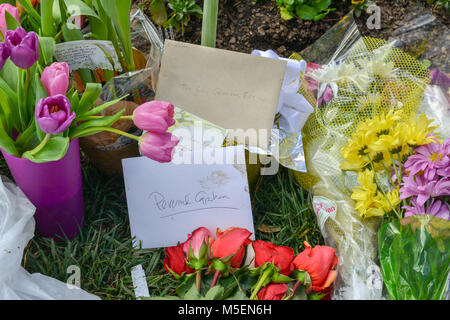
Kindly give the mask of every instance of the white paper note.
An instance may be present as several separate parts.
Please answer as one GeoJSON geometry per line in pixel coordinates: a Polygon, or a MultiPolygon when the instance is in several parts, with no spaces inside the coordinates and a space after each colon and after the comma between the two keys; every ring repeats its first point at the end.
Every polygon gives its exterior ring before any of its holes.
{"type": "Polygon", "coordinates": [[[211,164],[180,164],[170,163],[162,164],[144,157],[127,159],[123,160],[124,175],[131,231],[132,235],[136,237],[134,244],[137,248],[141,242],[142,248],[156,248],[174,246],[179,242],[184,242],[188,234],[200,227],[206,227],[215,235],[217,228],[224,230],[230,227],[238,227],[245,228],[254,234],[254,228],[245,161],[245,155],[243,146],[230,147],[214,149],[213,155],[216,162],[211,164]],[[217,164],[222,152],[222,160],[235,158],[235,162],[229,161],[225,164],[217,164]]]}

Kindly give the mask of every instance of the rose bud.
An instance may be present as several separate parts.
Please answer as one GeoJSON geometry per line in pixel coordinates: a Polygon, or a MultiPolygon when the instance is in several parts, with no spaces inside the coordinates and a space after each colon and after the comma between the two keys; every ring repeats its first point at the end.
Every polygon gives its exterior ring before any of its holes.
{"type": "Polygon", "coordinates": [[[67,91],[69,84],[69,73],[70,73],[68,64],[65,62],[56,62],[45,68],[42,73],[41,80],[49,96],[53,96],[59,94],[65,95],[67,91]]]}
{"type": "Polygon", "coordinates": [[[183,243],[183,250],[187,256],[188,255],[191,248],[193,254],[195,258],[200,258],[202,249],[203,244],[204,245],[208,246],[209,242],[210,244],[210,239],[214,239],[211,233],[207,228],[201,227],[197,229],[193,232],[194,233],[188,235],[188,237],[187,241],[183,243]]]}
{"type": "Polygon", "coordinates": [[[194,271],[187,266],[185,259],[185,255],[181,243],[180,245],[166,248],[165,251],[166,257],[164,260],[164,267],[167,272],[182,276],[183,273],[193,273],[194,271]]]}
{"type": "Polygon", "coordinates": [[[212,255],[216,258],[220,259],[224,259],[232,257],[230,265],[234,268],[239,268],[242,264],[243,260],[245,256],[245,250],[247,246],[251,243],[250,237],[252,233],[247,230],[242,228],[232,227],[222,232],[220,229],[217,229],[216,236],[217,234],[217,239],[213,243],[211,247],[212,251],[212,255]]]}
{"type": "Polygon", "coordinates": [[[296,269],[306,271],[310,276],[312,283],[312,289],[317,292],[319,292],[331,286],[336,278],[337,272],[333,269],[339,261],[333,248],[326,246],[317,246],[312,248],[305,240],[305,250],[296,257],[293,262],[296,269]]]}
{"type": "Polygon", "coordinates": [[[70,102],[66,96],[62,95],[53,96],[41,99],[38,103],[35,110],[35,116],[38,123],[42,131],[48,134],[56,135],[61,133],[68,129],[77,115],[74,112],[70,113],[71,106],[70,102]]]}
{"type": "Polygon", "coordinates": [[[277,284],[271,283],[266,286],[259,291],[258,295],[257,295],[259,300],[282,300],[284,297],[289,287],[285,284],[277,284]]]}
{"type": "Polygon", "coordinates": [[[167,131],[169,127],[175,124],[174,115],[174,106],[168,102],[162,101],[151,101],[141,105],[134,111],[133,116],[133,120],[136,126],[142,130],[147,131],[159,133],[163,133],[167,131]]]}
{"type": "Polygon", "coordinates": [[[38,61],[39,55],[39,42],[38,37],[36,33],[32,31],[27,33],[23,28],[20,27],[15,30],[10,30],[6,31],[5,41],[11,50],[11,59],[16,66],[23,69],[29,69],[34,63],[38,61]]]}
{"type": "Polygon", "coordinates": [[[159,133],[147,132],[140,138],[139,147],[142,154],[147,157],[153,160],[163,163],[170,162],[172,159],[173,154],[175,150],[175,146],[179,143],[179,139],[175,136],[170,133],[159,133]]]}
{"type": "Polygon", "coordinates": [[[277,246],[271,243],[266,242],[259,240],[252,243],[255,254],[255,266],[256,268],[266,263],[271,263],[273,262],[276,267],[280,269],[280,273],[284,275],[289,276],[292,271],[294,267],[292,263],[295,257],[293,249],[289,247],[283,246],[277,246]]]}
{"type": "Polygon", "coordinates": [[[6,16],[5,18],[6,13],[4,12],[8,11],[8,13],[12,15],[19,23],[21,23],[20,16],[18,8],[15,7],[10,4],[6,3],[2,3],[1,5],[0,3],[0,30],[4,36],[7,30],[6,16]]]}
{"type": "Polygon", "coordinates": [[[8,45],[7,46],[4,42],[0,42],[0,70],[1,70],[8,59],[10,57],[11,51],[8,45]]]}

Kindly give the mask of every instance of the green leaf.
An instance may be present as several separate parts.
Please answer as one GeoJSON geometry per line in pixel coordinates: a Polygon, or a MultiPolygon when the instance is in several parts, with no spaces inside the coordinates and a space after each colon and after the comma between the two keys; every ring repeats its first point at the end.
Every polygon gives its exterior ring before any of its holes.
{"type": "Polygon", "coordinates": [[[81,117],[86,113],[92,108],[94,107],[98,98],[100,97],[102,89],[102,85],[98,83],[88,83],[87,82],[85,91],[82,96],[79,105],[77,116],[81,117]]]}
{"type": "Polygon", "coordinates": [[[319,12],[328,9],[332,2],[332,0],[314,0],[312,3],[312,4],[319,12]]]}
{"type": "Polygon", "coordinates": [[[167,11],[165,5],[164,0],[153,0],[150,5],[150,11],[153,21],[157,24],[161,26],[162,26],[166,23],[168,18],[167,11]]]}
{"type": "Polygon", "coordinates": [[[281,18],[284,20],[289,20],[293,18],[294,17],[289,10],[285,7],[281,7],[280,10],[281,18]]]}
{"type": "Polygon", "coordinates": [[[194,284],[195,286],[195,274],[189,274],[184,277],[183,280],[178,286],[176,290],[178,296],[183,297],[184,297],[189,290],[192,286],[194,284]]]}
{"type": "Polygon", "coordinates": [[[43,148],[42,150],[34,155],[30,154],[30,152],[25,152],[22,157],[28,159],[33,162],[38,163],[44,163],[48,162],[57,161],[64,157],[66,155],[69,145],[69,138],[67,137],[53,136],[43,148]]]}
{"type": "Polygon", "coordinates": [[[118,36],[129,71],[134,71],[135,69],[134,60],[132,50],[131,37],[130,30],[130,18],[131,0],[100,0],[103,7],[105,11],[111,20],[114,26],[118,36]]]}
{"type": "MultiPolygon", "coordinates": [[[[14,64],[9,58],[5,63],[1,71],[0,72],[0,78],[4,80],[10,88],[17,88],[18,76],[18,67],[14,65],[14,64]]],[[[17,100],[17,97],[14,99],[17,100]]]]}
{"type": "Polygon", "coordinates": [[[305,20],[312,20],[318,13],[318,11],[313,7],[306,5],[300,5],[296,7],[296,13],[299,18],[305,20]]]}
{"type": "Polygon", "coordinates": [[[8,31],[9,30],[15,30],[19,27],[21,26],[17,19],[10,14],[6,9],[5,11],[5,19],[8,31]]]}
{"type": "Polygon", "coordinates": [[[96,127],[108,127],[112,126],[115,122],[117,122],[125,111],[125,109],[111,116],[106,116],[100,119],[98,119],[87,121],[79,125],[72,130],[70,134],[72,139],[74,139],[82,137],[82,133],[86,131],[86,129],[96,127]]]}
{"type": "Polygon", "coordinates": [[[313,21],[317,22],[318,21],[325,17],[327,14],[328,16],[329,11],[326,12],[318,15],[316,15],[313,19],[313,21]]]}
{"type": "Polygon", "coordinates": [[[32,16],[35,20],[40,22],[41,21],[41,17],[37,11],[34,8],[29,0],[17,0],[18,3],[24,8],[25,12],[26,12],[32,16]]]}
{"type": "Polygon", "coordinates": [[[224,288],[221,286],[217,285],[212,288],[209,289],[204,298],[201,299],[204,300],[219,300],[219,298],[223,295],[224,291],[224,288]]]}
{"type": "Polygon", "coordinates": [[[4,91],[8,96],[8,97],[12,99],[15,104],[17,105],[18,98],[16,93],[13,89],[12,91],[11,87],[3,80],[4,79],[0,77],[0,89],[4,91]]]}
{"type": "Polygon", "coordinates": [[[55,52],[55,42],[54,38],[50,37],[39,37],[39,60],[41,65],[46,66],[50,65],[53,61],[53,57],[55,52]]]}
{"type": "Polygon", "coordinates": [[[8,135],[3,126],[2,121],[0,121],[0,148],[7,152],[9,154],[14,156],[19,157],[19,155],[14,142],[12,138],[8,135]]]}
{"type": "Polygon", "coordinates": [[[72,22],[75,17],[80,15],[87,16],[89,20],[90,25],[92,34],[91,35],[92,38],[98,40],[106,40],[108,36],[108,32],[106,24],[102,21],[94,10],[87,4],[80,0],[65,0],[67,11],[69,15],[67,23],[70,28],[74,28],[78,29],[78,27],[72,22]]]}
{"type": "Polygon", "coordinates": [[[96,115],[103,111],[104,110],[117,103],[125,98],[125,96],[120,98],[119,98],[103,104],[90,110],[90,111],[83,114],[78,118],[77,116],[77,120],[79,121],[83,121],[88,119],[85,119],[90,116],[96,115]]]}
{"type": "Polygon", "coordinates": [[[182,300],[201,300],[202,298],[200,294],[198,293],[197,288],[195,282],[182,298],[184,299],[182,300]]]}
{"type": "Polygon", "coordinates": [[[225,300],[249,300],[249,299],[243,291],[239,290],[238,290],[235,295],[234,295],[227,299],[225,300]]]}
{"type": "Polygon", "coordinates": [[[57,31],[54,21],[53,14],[53,6],[54,0],[41,0],[40,8],[41,10],[41,27],[43,36],[48,37],[53,37],[56,35],[57,31]]]}

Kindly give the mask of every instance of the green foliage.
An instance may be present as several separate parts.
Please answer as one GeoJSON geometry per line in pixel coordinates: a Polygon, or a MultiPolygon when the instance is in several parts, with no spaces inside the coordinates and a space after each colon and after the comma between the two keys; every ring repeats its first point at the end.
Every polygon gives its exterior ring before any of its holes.
{"type": "Polygon", "coordinates": [[[325,17],[328,13],[336,9],[330,8],[332,1],[330,0],[276,0],[277,5],[280,10],[281,17],[285,20],[289,20],[295,17],[297,17],[303,20],[309,20],[318,21],[325,17]]]}
{"type": "Polygon", "coordinates": [[[385,224],[380,228],[378,235],[380,262],[383,278],[385,284],[391,300],[439,300],[445,298],[447,281],[450,271],[450,222],[430,215],[409,217],[408,224],[402,225],[397,221],[385,224]]]}
{"type": "Polygon", "coordinates": [[[150,12],[152,16],[153,21],[159,25],[166,27],[172,26],[179,30],[181,29],[182,34],[184,34],[184,29],[188,24],[191,18],[191,15],[194,15],[200,18],[202,17],[202,10],[200,6],[196,4],[196,0],[152,0],[150,7],[150,12]],[[166,5],[172,11],[168,15],[166,5]]]}

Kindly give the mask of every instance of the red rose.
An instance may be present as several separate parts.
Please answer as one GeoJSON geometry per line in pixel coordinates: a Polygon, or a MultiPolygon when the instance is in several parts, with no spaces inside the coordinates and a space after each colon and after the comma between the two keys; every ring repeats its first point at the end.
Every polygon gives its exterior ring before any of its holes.
{"type": "Polygon", "coordinates": [[[213,242],[211,247],[212,251],[212,254],[215,258],[222,259],[232,256],[231,265],[234,269],[240,267],[245,256],[245,252],[246,246],[251,243],[249,238],[252,233],[247,230],[242,228],[232,227],[222,232],[220,229],[217,229],[216,235],[217,239],[213,242]]]}
{"type": "Polygon", "coordinates": [[[258,267],[265,263],[269,263],[273,262],[277,268],[281,268],[280,273],[284,275],[289,276],[293,269],[294,268],[292,262],[295,257],[293,249],[289,247],[283,246],[277,246],[271,243],[266,242],[258,240],[258,241],[253,242],[253,248],[255,252],[255,267],[258,267]]]}
{"type": "Polygon", "coordinates": [[[306,271],[310,276],[312,283],[312,289],[317,292],[323,291],[326,288],[330,287],[335,280],[338,273],[333,269],[339,261],[333,248],[326,246],[317,246],[313,249],[305,240],[305,250],[296,257],[293,262],[296,269],[306,271]]]}
{"type": "Polygon", "coordinates": [[[164,260],[164,267],[166,271],[170,273],[170,270],[179,275],[182,275],[183,272],[187,273],[191,273],[195,272],[186,265],[185,256],[183,249],[183,245],[181,244],[177,246],[169,247],[165,249],[166,257],[164,260]]]}
{"type": "Polygon", "coordinates": [[[286,293],[289,287],[285,284],[275,284],[271,283],[265,287],[260,290],[257,296],[259,300],[282,300],[286,293]]]}

